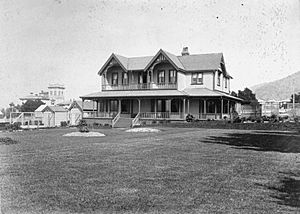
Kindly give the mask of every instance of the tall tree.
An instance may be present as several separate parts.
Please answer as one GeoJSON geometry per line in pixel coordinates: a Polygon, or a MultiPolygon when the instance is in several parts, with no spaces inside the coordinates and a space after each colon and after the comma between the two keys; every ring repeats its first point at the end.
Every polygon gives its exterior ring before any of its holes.
{"type": "Polygon", "coordinates": [[[255,94],[253,93],[252,92],[249,88],[245,88],[243,91],[239,90],[238,93],[238,97],[246,101],[252,102],[254,101],[258,102],[257,101],[255,94]]]}
{"type": "Polygon", "coordinates": [[[40,106],[44,104],[41,100],[37,99],[38,100],[27,100],[21,107],[21,112],[33,112],[40,106]]]}

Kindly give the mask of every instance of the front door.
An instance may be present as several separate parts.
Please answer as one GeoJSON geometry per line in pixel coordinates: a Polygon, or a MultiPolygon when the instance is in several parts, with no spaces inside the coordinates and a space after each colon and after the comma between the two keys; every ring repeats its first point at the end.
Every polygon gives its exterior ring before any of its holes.
{"type": "Polygon", "coordinates": [[[124,114],[130,114],[131,112],[130,100],[122,100],[121,105],[121,113],[124,114]]]}

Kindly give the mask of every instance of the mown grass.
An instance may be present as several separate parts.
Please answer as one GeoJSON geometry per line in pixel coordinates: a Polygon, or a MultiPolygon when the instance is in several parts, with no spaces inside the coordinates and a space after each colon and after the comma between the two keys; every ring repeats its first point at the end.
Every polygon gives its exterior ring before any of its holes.
{"type": "Polygon", "coordinates": [[[14,133],[0,133],[1,137],[10,137],[19,143],[10,145],[0,145],[1,209],[2,213],[140,213],[274,213],[297,212],[300,206],[298,202],[299,194],[299,156],[300,139],[298,134],[270,132],[266,134],[248,131],[184,128],[161,128],[161,133],[127,133],[121,129],[106,129],[100,130],[106,137],[94,138],[62,137],[75,129],[65,129],[39,130],[14,133]],[[265,140],[269,142],[265,145],[263,144],[265,140]]]}

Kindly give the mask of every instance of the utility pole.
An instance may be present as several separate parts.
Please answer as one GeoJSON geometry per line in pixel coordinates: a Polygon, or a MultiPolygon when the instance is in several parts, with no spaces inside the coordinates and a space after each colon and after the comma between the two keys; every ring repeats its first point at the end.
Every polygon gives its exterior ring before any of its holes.
{"type": "Polygon", "coordinates": [[[295,109],[295,81],[293,78],[293,112],[295,109]]]}

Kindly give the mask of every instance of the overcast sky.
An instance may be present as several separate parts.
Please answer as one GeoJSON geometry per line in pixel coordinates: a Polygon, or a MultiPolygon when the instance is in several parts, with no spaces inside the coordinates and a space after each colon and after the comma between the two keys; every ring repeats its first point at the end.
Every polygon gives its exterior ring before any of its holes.
{"type": "Polygon", "coordinates": [[[180,0],[145,1],[141,0],[119,1],[79,0],[0,0],[0,107],[6,107],[10,101],[17,103],[19,97],[46,89],[49,83],[62,83],[66,85],[67,98],[75,98],[99,90],[99,79],[97,72],[112,52],[127,56],[140,56],[155,55],[160,48],[179,56],[183,46],[188,46],[191,54],[202,53],[223,52],[228,72],[233,76],[232,89],[236,90],[255,85],[260,83],[279,79],[300,70],[300,0],[205,0],[186,1],[180,0]]]}

